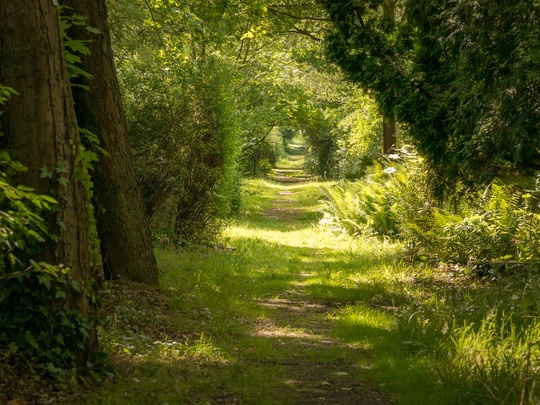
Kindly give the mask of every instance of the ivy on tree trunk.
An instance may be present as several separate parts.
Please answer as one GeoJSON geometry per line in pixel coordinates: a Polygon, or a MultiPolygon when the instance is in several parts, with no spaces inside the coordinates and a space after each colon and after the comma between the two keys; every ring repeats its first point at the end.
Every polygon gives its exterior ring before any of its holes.
{"type": "Polygon", "coordinates": [[[70,84],[58,22],[57,7],[49,0],[30,0],[22,6],[16,1],[0,1],[0,83],[15,89],[20,95],[14,96],[4,108],[1,122],[6,146],[16,154],[28,170],[18,175],[17,183],[34,188],[36,193],[51,195],[58,201],[58,210],[44,216],[49,225],[48,238],[41,246],[41,251],[35,260],[47,262],[54,265],[69,267],[71,276],[83,289],[67,287],[67,304],[89,321],[89,336],[80,347],[72,347],[76,365],[85,367],[89,354],[97,350],[97,336],[95,327],[96,311],[92,292],[96,285],[96,266],[93,260],[89,241],[87,196],[84,183],[77,180],[82,170],[80,159],[82,153],[70,84]]]}
{"type": "Polygon", "coordinates": [[[84,16],[88,25],[99,30],[100,34],[92,34],[83,27],[75,25],[69,33],[74,39],[91,40],[86,43],[91,55],[83,56],[81,68],[93,78],[81,78],[81,84],[88,88],[74,87],[75,108],[79,126],[94,133],[99,139],[102,147],[108,152],[109,156],[102,156],[94,166],[93,179],[95,184],[94,200],[97,216],[97,225],[101,246],[105,276],[110,279],[124,279],[154,285],[158,284],[158,270],[152,246],[148,220],[145,214],[140,190],[131,155],[131,148],[112,52],[105,0],[88,1],[84,0],[66,0],[65,5],[69,6],[73,13],[84,16]]]}

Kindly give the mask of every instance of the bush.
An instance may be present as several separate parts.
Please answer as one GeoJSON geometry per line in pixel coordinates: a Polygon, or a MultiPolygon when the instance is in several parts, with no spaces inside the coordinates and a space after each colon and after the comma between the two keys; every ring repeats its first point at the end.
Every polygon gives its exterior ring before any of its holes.
{"type": "Polygon", "coordinates": [[[125,95],[128,125],[133,141],[135,165],[141,182],[144,202],[155,234],[161,234],[161,239],[181,244],[212,239],[219,231],[222,221],[234,213],[239,205],[239,183],[236,171],[237,125],[233,109],[233,99],[224,77],[232,74],[228,66],[217,60],[211,60],[189,70],[185,67],[164,70],[157,62],[142,63],[122,70],[120,75],[125,95]],[[168,84],[165,89],[162,85],[164,80],[168,84]]]}
{"type": "Polygon", "coordinates": [[[380,155],[382,148],[382,141],[381,137],[382,129],[382,120],[376,104],[373,98],[361,91],[357,90],[352,92],[352,97],[349,98],[344,108],[343,116],[337,126],[337,147],[335,160],[337,165],[336,170],[337,177],[350,180],[358,179],[364,176],[368,168],[376,162],[380,155]]]}
{"type": "Polygon", "coordinates": [[[361,180],[354,182],[343,181],[336,184],[322,187],[325,207],[323,224],[330,225],[333,229],[352,234],[364,234],[395,238],[401,237],[404,230],[403,225],[413,219],[418,220],[424,208],[423,189],[425,182],[421,168],[422,162],[414,153],[404,148],[400,155],[393,155],[389,158],[384,157],[380,158],[381,163],[377,163],[367,169],[367,173],[361,180]]]}
{"type": "Polygon", "coordinates": [[[325,218],[323,222],[338,231],[353,234],[363,234],[400,239],[405,242],[407,255],[412,260],[464,264],[468,262],[507,261],[540,261],[540,178],[524,180],[522,185],[494,182],[481,193],[452,201],[436,202],[430,197],[427,176],[422,160],[410,151],[402,151],[399,155],[372,166],[361,180],[356,182],[343,182],[333,185],[324,186],[322,191],[325,198],[325,218]]]}
{"type": "Polygon", "coordinates": [[[488,187],[484,193],[477,195],[469,202],[453,212],[447,208],[433,208],[428,221],[422,224],[408,223],[409,242],[414,243],[423,254],[433,260],[464,264],[470,261],[538,261],[540,257],[538,242],[540,234],[540,216],[537,212],[539,204],[538,190],[523,190],[516,186],[502,185],[496,182],[488,187]]]}

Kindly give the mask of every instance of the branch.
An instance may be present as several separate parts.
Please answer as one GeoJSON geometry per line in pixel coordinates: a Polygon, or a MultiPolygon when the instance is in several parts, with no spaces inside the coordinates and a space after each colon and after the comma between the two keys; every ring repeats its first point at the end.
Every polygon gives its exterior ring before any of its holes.
{"type": "Polygon", "coordinates": [[[259,145],[259,144],[263,142],[273,129],[275,126],[275,124],[273,124],[262,138],[253,145],[253,147],[255,147],[259,145]]]}
{"type": "Polygon", "coordinates": [[[330,22],[332,21],[328,18],[314,17],[304,17],[292,14],[288,12],[282,11],[272,6],[267,6],[267,10],[274,14],[279,14],[284,15],[297,20],[323,21],[330,22]]]}
{"type": "Polygon", "coordinates": [[[255,143],[246,145],[245,149],[243,150],[247,150],[249,148],[253,149],[263,142],[274,128],[277,125],[273,124],[272,124],[268,131],[266,132],[264,136],[255,143]]]}
{"type": "Polygon", "coordinates": [[[158,25],[157,22],[154,17],[153,11],[149,3],[148,4],[148,0],[143,0],[147,7],[150,13],[152,20],[153,21],[155,30],[162,45],[165,49],[166,46],[162,37],[158,29],[158,25]]]}
{"type": "Polygon", "coordinates": [[[317,37],[309,31],[301,29],[294,25],[293,26],[293,30],[287,31],[287,32],[291,33],[295,33],[305,35],[312,39],[316,41],[321,41],[321,38],[317,37]]]}

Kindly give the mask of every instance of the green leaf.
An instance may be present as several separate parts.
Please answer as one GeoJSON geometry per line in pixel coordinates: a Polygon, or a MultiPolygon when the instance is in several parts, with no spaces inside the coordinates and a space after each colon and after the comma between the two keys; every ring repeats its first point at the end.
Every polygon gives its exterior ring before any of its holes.
{"type": "Polygon", "coordinates": [[[52,179],[53,172],[49,171],[47,167],[48,166],[44,166],[39,170],[41,170],[40,177],[41,178],[50,178],[52,179]]]}
{"type": "Polygon", "coordinates": [[[23,185],[19,185],[17,188],[18,190],[26,192],[33,192],[34,190],[33,188],[27,187],[23,185]]]}
{"type": "Polygon", "coordinates": [[[43,237],[33,230],[28,230],[28,235],[32,237],[38,241],[39,242],[44,242],[44,241],[43,237]]]}
{"type": "Polygon", "coordinates": [[[39,349],[39,346],[36,340],[32,334],[28,331],[27,330],[24,336],[26,341],[26,342],[30,344],[33,348],[38,349],[39,349]]]}
{"type": "Polygon", "coordinates": [[[73,52],[77,52],[83,55],[90,55],[90,51],[88,47],[85,46],[83,41],[79,40],[68,39],[64,44],[65,46],[70,48],[73,52]]]}
{"type": "Polygon", "coordinates": [[[94,27],[86,26],[86,30],[92,33],[97,34],[101,34],[101,31],[98,29],[94,27]]]}
{"type": "Polygon", "coordinates": [[[58,180],[60,184],[61,185],[67,188],[70,182],[68,178],[61,176],[58,180]]]}
{"type": "Polygon", "coordinates": [[[83,157],[85,161],[89,163],[92,162],[97,162],[99,159],[96,153],[87,150],[83,152],[83,157]]]}
{"type": "Polygon", "coordinates": [[[51,279],[49,275],[45,274],[43,275],[39,275],[38,278],[41,284],[45,285],[48,290],[50,290],[51,286],[51,279]]]}
{"type": "Polygon", "coordinates": [[[60,345],[65,346],[65,343],[64,338],[62,334],[58,333],[59,334],[55,335],[55,339],[60,345]]]}
{"type": "Polygon", "coordinates": [[[67,296],[66,292],[60,289],[57,289],[55,295],[55,299],[56,299],[60,298],[65,299],[67,296]]]}
{"type": "Polygon", "coordinates": [[[70,52],[65,52],[65,57],[68,64],[73,65],[77,63],[81,63],[81,58],[78,56],[70,52]]]}
{"type": "Polygon", "coordinates": [[[65,166],[64,167],[63,163],[58,163],[56,169],[55,169],[57,173],[69,173],[69,172],[65,166]]]}
{"type": "Polygon", "coordinates": [[[54,204],[58,204],[57,200],[50,196],[44,195],[40,195],[40,198],[44,201],[54,204]]]}

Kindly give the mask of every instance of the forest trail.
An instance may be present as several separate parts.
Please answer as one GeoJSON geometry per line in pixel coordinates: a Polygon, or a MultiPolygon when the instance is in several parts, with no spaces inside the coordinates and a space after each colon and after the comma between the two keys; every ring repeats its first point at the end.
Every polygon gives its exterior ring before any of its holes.
{"type": "Polygon", "coordinates": [[[243,181],[243,203],[240,218],[225,230],[219,245],[181,249],[157,249],[156,254],[162,274],[160,288],[155,290],[125,282],[111,282],[103,295],[105,311],[109,324],[103,331],[102,344],[119,376],[93,394],[75,402],[93,404],[216,404],[275,405],[347,404],[367,405],[392,403],[382,386],[367,382],[376,370],[369,345],[364,344],[365,333],[388,334],[378,326],[367,325],[355,330],[355,338],[346,341],[336,334],[340,313],[364,294],[373,295],[371,288],[358,283],[347,287],[337,283],[348,273],[357,273],[359,266],[378,266],[377,254],[356,249],[356,241],[339,239],[316,226],[321,217],[319,184],[303,174],[301,158],[294,156],[274,170],[267,179],[252,179],[243,181]]]}
{"type": "MultiPolygon", "coordinates": [[[[307,287],[310,278],[326,269],[325,251],[333,249],[320,240],[316,251],[312,252],[313,259],[299,266],[300,270],[296,275],[296,281],[292,281],[287,288],[270,298],[256,300],[258,305],[264,310],[265,320],[256,325],[256,334],[271,338],[273,349],[267,359],[254,361],[284,366],[286,386],[274,391],[276,401],[293,404],[382,404],[392,403],[384,393],[359,378],[360,363],[365,364],[369,354],[363,350],[343,342],[333,336],[330,321],[333,312],[341,304],[326,302],[311,295],[307,287]]],[[[278,238],[286,242],[288,229],[298,229],[294,224],[303,220],[305,205],[298,206],[298,194],[302,194],[306,189],[301,186],[313,180],[310,176],[306,176],[299,164],[303,162],[292,155],[292,166],[274,168],[270,179],[278,186],[268,209],[264,211],[265,216],[281,223],[283,230],[278,238]]]]}

